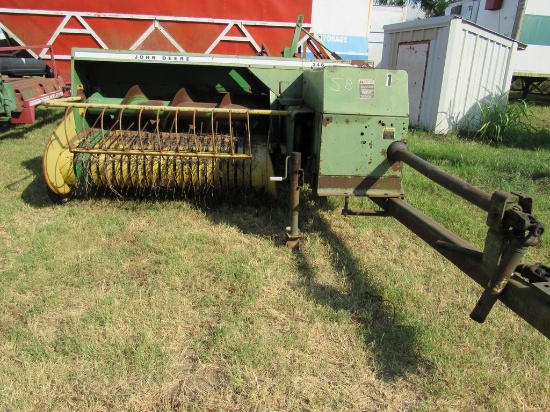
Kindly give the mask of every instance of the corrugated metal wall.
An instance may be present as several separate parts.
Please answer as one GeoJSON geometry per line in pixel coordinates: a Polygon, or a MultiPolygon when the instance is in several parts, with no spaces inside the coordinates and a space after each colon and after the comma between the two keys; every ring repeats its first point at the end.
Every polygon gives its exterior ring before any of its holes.
{"type": "MultiPolygon", "coordinates": [[[[451,77],[446,81],[445,77],[442,82],[454,87],[454,92],[442,96],[446,100],[455,103],[452,112],[457,121],[463,120],[463,117],[475,116],[477,112],[477,102],[486,99],[497,98],[510,89],[512,71],[511,64],[513,41],[504,39],[477,26],[472,25],[462,20],[456,20],[451,23],[455,26],[456,38],[452,57],[456,64],[448,64],[446,69],[451,77]]],[[[446,119],[440,113],[437,120],[438,124],[446,119]]],[[[449,86],[449,91],[453,90],[449,86]]]]}
{"type": "Polygon", "coordinates": [[[424,73],[409,73],[409,95],[414,96],[410,89],[419,86],[418,79],[423,78],[422,91],[419,98],[410,101],[411,113],[419,111],[419,118],[411,118],[411,124],[441,133],[445,133],[455,130],[459,124],[463,124],[465,117],[475,116],[478,101],[498,95],[509,90],[512,74],[511,65],[516,42],[491,32],[455,16],[446,16],[386,26],[382,68],[399,69],[398,62],[399,45],[418,42],[429,42],[429,52],[424,73]]]}

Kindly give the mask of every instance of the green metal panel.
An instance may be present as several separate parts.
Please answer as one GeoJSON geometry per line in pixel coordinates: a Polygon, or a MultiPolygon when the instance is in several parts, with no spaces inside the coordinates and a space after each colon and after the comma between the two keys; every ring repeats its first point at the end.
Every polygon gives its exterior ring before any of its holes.
{"type": "Polygon", "coordinates": [[[331,115],[325,114],[318,121],[320,133],[319,167],[317,189],[318,195],[346,195],[384,197],[402,196],[401,177],[401,164],[392,165],[387,159],[387,148],[392,142],[403,139],[408,125],[408,119],[399,117],[362,116],[346,115],[331,115]]]}
{"type": "Polygon", "coordinates": [[[401,116],[408,117],[409,110],[407,92],[407,73],[403,71],[380,70],[369,68],[329,66],[321,69],[310,71],[304,73],[304,99],[307,105],[313,108],[318,112],[331,113],[336,113],[401,116]]]}
{"type": "Polygon", "coordinates": [[[252,67],[248,70],[263,84],[269,88],[272,93],[276,96],[280,104],[285,105],[299,104],[302,103],[302,88],[303,82],[302,80],[303,68],[256,68],[252,67]]]}
{"type": "Polygon", "coordinates": [[[11,119],[11,112],[16,110],[16,99],[12,84],[3,82],[0,78],[0,116],[5,116],[0,119],[0,121],[7,121],[11,119]]]}
{"type": "Polygon", "coordinates": [[[304,73],[304,100],[307,106],[314,108],[316,112],[315,139],[319,161],[316,190],[319,195],[348,195],[382,197],[402,196],[401,181],[401,164],[390,164],[386,154],[388,146],[394,141],[403,139],[408,127],[408,90],[406,72],[342,67],[326,67],[322,69],[304,73]]]}
{"type": "Polygon", "coordinates": [[[322,123],[322,129],[320,159],[320,171],[323,175],[340,176],[369,176],[380,177],[384,175],[390,167],[386,157],[386,150],[390,143],[401,138],[403,134],[403,129],[406,125],[405,119],[393,118],[384,118],[382,126],[379,117],[338,115],[332,116],[325,114],[322,123]],[[391,140],[382,138],[385,130],[388,136],[394,136],[391,140]]]}
{"type": "Polygon", "coordinates": [[[547,46],[550,46],[550,16],[535,15],[525,14],[520,37],[520,42],[527,44],[547,46]]]}

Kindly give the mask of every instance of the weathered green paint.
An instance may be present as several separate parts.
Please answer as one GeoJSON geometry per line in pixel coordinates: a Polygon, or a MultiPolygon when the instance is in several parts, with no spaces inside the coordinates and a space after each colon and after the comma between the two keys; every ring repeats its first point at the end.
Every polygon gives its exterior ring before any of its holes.
{"type": "Polygon", "coordinates": [[[386,154],[387,146],[396,139],[383,139],[384,130],[390,129],[389,124],[394,126],[390,128],[395,130],[395,136],[399,141],[403,135],[403,127],[407,123],[402,119],[393,117],[341,115],[326,114],[319,119],[322,123],[321,129],[320,172],[325,175],[338,176],[371,176],[380,177],[384,175],[390,167],[386,154]],[[388,127],[383,126],[385,123],[388,127]]]}
{"type": "Polygon", "coordinates": [[[15,94],[13,88],[11,84],[4,82],[0,77],[0,115],[2,115],[0,121],[9,121],[11,118],[11,112],[16,110],[16,99],[15,94]]]}
{"type": "Polygon", "coordinates": [[[277,104],[288,105],[303,103],[302,94],[303,82],[302,75],[304,70],[297,68],[287,69],[289,68],[249,68],[249,71],[270,90],[277,99],[277,104]]]}
{"type": "Polygon", "coordinates": [[[321,69],[312,70],[304,73],[304,99],[307,105],[311,107],[317,112],[339,114],[337,113],[376,116],[388,116],[408,118],[409,109],[407,75],[406,71],[395,71],[375,69],[365,67],[333,66],[328,66],[321,69]]]}
{"type": "MultiPolygon", "coordinates": [[[[273,148],[281,147],[282,152],[301,151],[310,161],[310,182],[321,195],[398,196],[402,195],[399,165],[393,165],[387,160],[386,149],[393,141],[403,139],[408,126],[407,75],[402,71],[375,70],[360,62],[307,60],[298,59],[192,55],[177,53],[110,51],[95,52],[77,49],[73,61],[73,95],[82,87],[89,102],[106,106],[87,110],[88,115],[83,119],[76,115],[77,128],[89,127],[96,115],[110,116],[113,121],[120,109],[107,107],[112,104],[139,103],[143,100],[157,100],[168,106],[180,88],[185,87],[197,102],[214,104],[220,107],[222,97],[227,93],[248,99],[246,107],[276,110],[290,108],[291,115],[277,120],[271,119],[268,126],[273,148]],[[140,93],[130,103],[126,94],[133,86],[139,86],[140,93]]],[[[128,109],[123,112],[129,116],[133,113],[128,109]]]]}
{"type": "Polygon", "coordinates": [[[408,105],[406,73],[402,72],[333,66],[304,73],[304,103],[316,111],[314,132],[316,151],[319,155],[317,193],[321,195],[337,195],[380,196],[389,197],[401,195],[400,168],[388,161],[386,152],[389,145],[394,141],[403,139],[408,128],[408,105]]]}

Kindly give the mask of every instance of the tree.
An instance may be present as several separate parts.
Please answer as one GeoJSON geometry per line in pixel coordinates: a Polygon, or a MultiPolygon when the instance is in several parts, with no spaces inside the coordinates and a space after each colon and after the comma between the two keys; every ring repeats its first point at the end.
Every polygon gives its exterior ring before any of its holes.
{"type": "Polygon", "coordinates": [[[425,12],[428,17],[439,16],[445,15],[444,14],[446,6],[457,0],[375,0],[374,4],[383,5],[389,5],[402,6],[407,4],[414,5],[419,5],[421,9],[425,12]]]}

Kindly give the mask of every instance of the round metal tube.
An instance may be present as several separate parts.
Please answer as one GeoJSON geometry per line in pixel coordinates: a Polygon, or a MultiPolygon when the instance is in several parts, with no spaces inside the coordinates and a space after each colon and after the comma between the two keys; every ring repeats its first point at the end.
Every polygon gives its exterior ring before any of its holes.
{"type": "Polygon", "coordinates": [[[87,103],[75,103],[66,100],[62,101],[49,100],[42,103],[45,105],[52,107],[61,107],[82,108],[91,109],[89,108],[124,110],[149,111],[164,112],[186,112],[209,113],[226,113],[239,114],[285,116],[290,115],[290,112],[286,110],[250,109],[238,109],[216,108],[185,107],[169,106],[139,105],[111,104],[87,103]]]}
{"type": "Polygon", "coordinates": [[[68,150],[72,153],[80,153],[98,155],[126,155],[149,156],[195,158],[214,158],[237,159],[250,159],[252,156],[248,154],[214,153],[204,152],[187,152],[165,151],[141,150],[132,150],[100,149],[72,148],[68,150]]]}
{"type": "Polygon", "coordinates": [[[489,212],[491,201],[491,195],[472,185],[440,169],[417,156],[408,150],[406,145],[402,142],[393,142],[388,149],[387,156],[390,161],[402,161],[433,181],[451,191],[469,202],[485,211],[489,212]]]}
{"type": "Polygon", "coordinates": [[[300,189],[300,175],[299,175],[301,167],[301,152],[293,152],[292,155],[291,192],[291,223],[290,236],[296,236],[300,234],[298,225],[299,221],[299,211],[300,189]]]}
{"type": "Polygon", "coordinates": [[[508,245],[494,274],[488,286],[484,291],[478,301],[470,316],[474,320],[479,323],[483,323],[497,300],[499,295],[507,284],[515,269],[520,262],[525,253],[527,248],[524,243],[524,239],[514,237],[508,245]]]}

